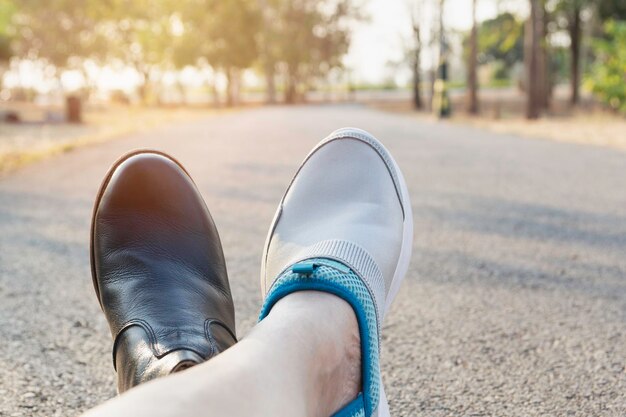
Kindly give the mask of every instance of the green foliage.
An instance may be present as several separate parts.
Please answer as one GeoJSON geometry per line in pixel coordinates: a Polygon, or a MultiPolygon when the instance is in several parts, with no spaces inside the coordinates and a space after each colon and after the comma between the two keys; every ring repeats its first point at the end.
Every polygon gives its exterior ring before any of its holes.
{"type": "Polygon", "coordinates": [[[176,3],[172,0],[153,1],[149,0],[109,0],[104,8],[96,30],[107,35],[108,42],[106,55],[106,59],[116,59],[133,67],[148,79],[154,68],[167,65],[172,60],[176,35],[177,17],[174,13],[176,3]]]}
{"type": "Polygon", "coordinates": [[[43,59],[58,68],[66,68],[71,65],[72,58],[78,58],[94,56],[101,50],[105,40],[98,32],[94,30],[98,21],[101,2],[97,0],[84,0],[79,3],[72,0],[47,0],[44,8],[39,0],[20,0],[13,22],[17,34],[16,41],[17,51],[20,56],[32,59],[43,59]]]}
{"type": "Polygon", "coordinates": [[[552,11],[556,13],[569,13],[576,9],[583,9],[593,4],[595,0],[546,0],[547,9],[552,11]]]}
{"type": "Polygon", "coordinates": [[[177,42],[174,49],[174,61],[177,67],[188,65],[197,65],[199,61],[206,62],[216,69],[222,69],[229,77],[232,69],[249,68],[260,58],[268,68],[282,67],[286,72],[288,94],[293,94],[298,85],[306,82],[313,77],[326,75],[329,71],[342,65],[341,58],[347,52],[350,40],[347,22],[357,16],[356,9],[352,8],[351,0],[229,0],[186,0],[180,13],[185,26],[184,34],[177,42]]]}
{"type": "Polygon", "coordinates": [[[569,49],[559,46],[552,46],[550,49],[549,71],[554,82],[559,82],[562,80],[567,80],[571,75],[569,66],[571,57],[571,53],[569,49]]]}
{"type": "Polygon", "coordinates": [[[256,7],[256,1],[250,0],[209,0],[207,11],[212,18],[212,24],[208,34],[213,43],[208,58],[209,62],[221,68],[233,68],[242,69],[250,66],[257,55],[257,45],[255,36],[259,32],[260,24],[260,15],[256,7]]]}
{"type": "Polygon", "coordinates": [[[15,12],[16,8],[14,2],[11,0],[0,0],[0,36],[6,36],[10,35],[11,31],[11,21],[15,12]]]}
{"type": "Polygon", "coordinates": [[[626,1],[620,0],[596,0],[595,2],[597,9],[598,15],[602,21],[613,20],[626,20],[626,1]]]}
{"type": "MultiPolygon", "coordinates": [[[[493,63],[495,67],[494,79],[508,79],[510,71],[515,63],[523,61],[523,22],[519,21],[513,14],[507,12],[499,15],[492,19],[486,20],[479,24],[478,33],[478,64],[480,65],[493,63]]],[[[470,34],[468,33],[464,38],[463,42],[465,59],[469,56],[469,40],[470,34]]]]}
{"type": "Polygon", "coordinates": [[[262,60],[265,69],[284,70],[291,85],[307,83],[312,78],[325,75],[334,68],[340,67],[350,42],[350,21],[359,15],[352,3],[356,0],[73,0],[0,0],[0,60],[7,60],[13,51],[20,59],[39,60],[51,65],[58,77],[64,69],[75,68],[85,71],[84,61],[92,60],[102,64],[120,64],[132,67],[143,76],[144,84],[140,88],[140,95],[145,98],[148,84],[154,83],[166,71],[191,65],[223,72],[236,83],[240,70],[252,67],[262,60]]]}
{"type": "Polygon", "coordinates": [[[210,0],[185,0],[177,3],[181,23],[185,29],[182,35],[175,43],[173,59],[175,64],[179,68],[188,65],[195,65],[200,61],[205,61],[215,68],[245,68],[251,65],[257,53],[257,48],[255,36],[259,29],[260,15],[253,0],[232,0],[228,1],[210,0]]]}
{"type": "Polygon", "coordinates": [[[594,39],[593,46],[597,59],[585,83],[597,97],[612,108],[621,112],[626,113],[626,21],[608,21],[604,26],[606,37],[594,39]]]}
{"type": "Polygon", "coordinates": [[[514,64],[523,60],[523,23],[510,13],[502,13],[494,18],[486,20],[480,25],[478,42],[480,54],[479,59],[480,64],[493,61],[502,61],[506,68],[510,68],[514,64]]]}
{"type": "Polygon", "coordinates": [[[268,13],[272,19],[268,24],[266,37],[272,42],[270,48],[273,60],[277,63],[283,64],[287,73],[287,102],[294,99],[299,85],[308,83],[311,78],[326,76],[331,69],[342,67],[341,59],[347,51],[350,43],[350,22],[362,19],[359,7],[349,0],[273,0],[267,4],[272,8],[268,13]]]}
{"type": "Polygon", "coordinates": [[[0,65],[9,61],[13,54],[13,50],[11,45],[13,38],[13,34],[11,28],[11,20],[15,11],[15,6],[13,2],[9,0],[0,0],[0,65]]]}
{"type": "Polygon", "coordinates": [[[11,41],[10,37],[6,36],[0,35],[0,63],[8,62],[12,55],[11,41]]]}

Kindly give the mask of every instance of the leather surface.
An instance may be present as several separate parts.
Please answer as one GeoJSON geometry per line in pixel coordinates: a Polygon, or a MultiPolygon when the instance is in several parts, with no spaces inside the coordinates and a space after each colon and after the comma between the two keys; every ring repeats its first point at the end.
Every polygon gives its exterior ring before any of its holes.
{"type": "Polygon", "coordinates": [[[171,372],[182,362],[189,364],[207,359],[234,344],[235,326],[234,311],[224,258],[218,232],[202,198],[188,174],[172,159],[156,153],[144,152],[127,157],[114,167],[105,181],[94,211],[92,242],[92,256],[94,284],[114,338],[114,364],[118,372],[120,392],[142,382],[171,372]]]}
{"type": "Polygon", "coordinates": [[[277,276],[299,253],[305,253],[307,248],[326,240],[349,241],[365,249],[374,260],[383,275],[387,290],[393,277],[402,245],[403,211],[392,177],[386,164],[374,148],[360,140],[349,138],[343,138],[328,142],[316,149],[303,164],[286,193],[277,213],[274,228],[270,233],[266,247],[264,275],[262,281],[265,294],[277,276]]]}

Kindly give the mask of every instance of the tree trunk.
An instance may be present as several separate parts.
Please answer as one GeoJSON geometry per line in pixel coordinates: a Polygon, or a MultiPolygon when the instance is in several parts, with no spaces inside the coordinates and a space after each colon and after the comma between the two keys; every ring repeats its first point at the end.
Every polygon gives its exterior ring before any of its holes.
{"type": "Polygon", "coordinates": [[[142,81],[138,87],[138,93],[140,100],[141,104],[145,105],[147,101],[147,85],[146,80],[142,81]]]}
{"type": "Polygon", "coordinates": [[[472,19],[473,23],[471,32],[470,43],[470,49],[468,65],[467,94],[467,111],[471,114],[478,114],[479,110],[478,99],[477,59],[478,47],[477,43],[478,31],[476,17],[476,10],[477,0],[473,0],[472,5],[472,19]]]}
{"type": "Polygon", "coordinates": [[[148,104],[149,91],[150,79],[150,69],[144,68],[139,70],[142,76],[142,80],[138,88],[138,92],[141,104],[145,105],[148,104]]]}
{"type": "Polygon", "coordinates": [[[267,87],[266,95],[267,93],[266,102],[269,104],[276,104],[276,90],[275,75],[274,64],[268,62],[266,65],[266,89],[267,87]]]}
{"type": "Polygon", "coordinates": [[[295,71],[290,64],[287,69],[287,84],[285,94],[285,103],[292,104],[296,102],[297,94],[297,77],[295,71]]]}
{"type": "Polygon", "coordinates": [[[413,14],[413,30],[415,38],[415,46],[412,72],[413,70],[413,105],[416,110],[420,110],[423,108],[423,104],[421,96],[421,78],[420,74],[421,66],[421,52],[422,46],[421,39],[420,26],[418,21],[419,17],[413,14]]]}
{"type": "Polygon", "coordinates": [[[290,104],[294,104],[296,101],[296,88],[295,81],[290,77],[289,76],[287,83],[287,87],[285,93],[285,103],[290,104]]]}
{"type": "MultiPolygon", "coordinates": [[[[50,77],[58,87],[62,95],[65,99],[65,120],[69,123],[82,123],[82,104],[79,96],[70,94],[68,95],[61,78],[63,69],[55,68],[50,75],[50,77]]],[[[28,100],[30,102],[34,102],[35,97],[33,97],[28,100]]]]}
{"type": "Polygon", "coordinates": [[[541,108],[540,99],[541,89],[540,70],[539,66],[540,60],[540,29],[542,25],[541,9],[540,0],[530,0],[530,14],[526,23],[525,38],[525,49],[524,53],[525,57],[526,75],[526,92],[527,96],[526,105],[526,119],[535,119],[539,118],[541,108]]]}
{"type": "Polygon", "coordinates": [[[186,87],[180,79],[178,79],[176,84],[180,95],[180,103],[184,106],[188,105],[187,91],[186,87]]]}
{"type": "Polygon", "coordinates": [[[241,71],[238,67],[233,70],[233,77],[232,82],[233,80],[232,91],[232,97],[233,105],[239,105],[241,101],[241,71]]]}
{"type": "Polygon", "coordinates": [[[82,123],[82,105],[80,97],[76,95],[71,95],[66,98],[66,121],[70,123],[82,123]]]}
{"type": "Polygon", "coordinates": [[[541,22],[539,29],[539,81],[540,85],[539,98],[539,103],[542,110],[548,110],[550,106],[550,101],[552,94],[552,90],[551,67],[548,40],[547,40],[549,17],[545,9],[545,1],[540,0],[539,5],[540,8],[541,22]]]}
{"type": "Polygon", "coordinates": [[[436,72],[436,65],[435,67],[433,63],[433,67],[429,70],[429,111],[432,112],[434,111],[433,105],[435,94],[436,72]]]}
{"type": "Polygon", "coordinates": [[[209,67],[202,67],[203,72],[203,76],[205,85],[208,91],[210,91],[210,99],[214,108],[219,108],[221,104],[220,100],[220,96],[217,85],[218,73],[216,69],[211,68],[210,76],[208,71],[209,67]]]}
{"type": "Polygon", "coordinates": [[[415,51],[416,56],[413,63],[413,105],[416,110],[421,110],[423,107],[421,96],[420,86],[421,82],[420,71],[420,63],[419,59],[417,55],[419,54],[419,49],[415,51]]]}
{"type": "Polygon", "coordinates": [[[570,38],[570,70],[571,68],[570,77],[571,91],[570,102],[573,107],[579,103],[580,61],[580,50],[581,28],[581,18],[580,14],[581,12],[580,7],[575,7],[568,26],[570,38]]]}
{"type": "Polygon", "coordinates": [[[269,47],[270,41],[270,33],[271,17],[267,14],[270,9],[267,3],[267,0],[259,0],[260,9],[261,11],[262,55],[266,79],[266,104],[276,104],[275,66],[274,58],[271,56],[269,47]]]}
{"type": "Polygon", "coordinates": [[[226,91],[226,107],[232,107],[235,101],[234,94],[234,80],[235,76],[233,67],[228,67],[225,72],[227,82],[226,91]]]}
{"type": "MultiPolygon", "coordinates": [[[[93,93],[97,91],[97,83],[91,81],[88,73],[83,65],[80,65],[79,71],[82,77],[84,82],[83,89],[83,98],[85,102],[89,102],[93,94],[93,93]]],[[[0,70],[0,83],[2,75],[0,70]]],[[[1,91],[1,84],[0,89],[1,91]]]]}
{"type": "Polygon", "coordinates": [[[221,103],[219,91],[217,86],[217,82],[216,77],[213,77],[213,79],[211,83],[211,89],[212,93],[213,105],[216,109],[217,108],[221,107],[221,103]]]}

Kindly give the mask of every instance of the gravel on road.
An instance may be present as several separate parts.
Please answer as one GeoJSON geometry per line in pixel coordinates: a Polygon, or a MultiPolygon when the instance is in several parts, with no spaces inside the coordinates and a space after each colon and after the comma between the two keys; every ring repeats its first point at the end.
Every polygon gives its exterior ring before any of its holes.
{"type": "Polygon", "coordinates": [[[524,139],[451,124],[430,122],[349,105],[259,108],[165,127],[104,144],[84,148],[25,167],[0,181],[0,416],[73,416],[115,395],[115,379],[111,358],[111,339],[92,288],[88,252],[90,211],[100,182],[109,165],[127,150],[148,147],[169,152],[186,166],[202,192],[221,232],[235,301],[239,336],[245,335],[253,325],[260,306],[259,271],[261,250],[274,209],[298,165],[313,145],[337,127],[356,126],[370,131],[387,145],[404,171],[411,192],[415,224],[415,244],[409,273],[384,326],[382,366],[393,416],[626,416],[626,153],[597,147],[524,139]]]}

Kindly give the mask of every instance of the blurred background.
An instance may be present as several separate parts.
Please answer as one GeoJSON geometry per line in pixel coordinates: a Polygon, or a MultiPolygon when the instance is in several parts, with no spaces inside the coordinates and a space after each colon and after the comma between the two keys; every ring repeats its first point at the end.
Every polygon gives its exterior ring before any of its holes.
{"type": "MultiPolygon", "coordinates": [[[[617,142],[626,108],[626,2],[619,0],[228,0],[48,0],[0,0],[0,168],[15,165],[36,147],[40,151],[71,139],[108,135],[102,128],[115,119],[119,131],[131,118],[142,123],[186,116],[182,109],[214,108],[260,104],[352,101],[363,102],[392,111],[418,111],[499,129],[502,119],[512,119],[508,129],[529,129],[520,119],[579,117],[599,113],[605,134],[593,129],[582,137],[579,129],[572,129],[575,141],[617,142]],[[621,120],[609,120],[612,130],[606,126],[606,115],[617,115],[621,120]],[[62,127],[65,122],[84,122],[82,127],[62,127]]],[[[554,137],[556,128],[545,121],[535,134],[554,137]]]]}

